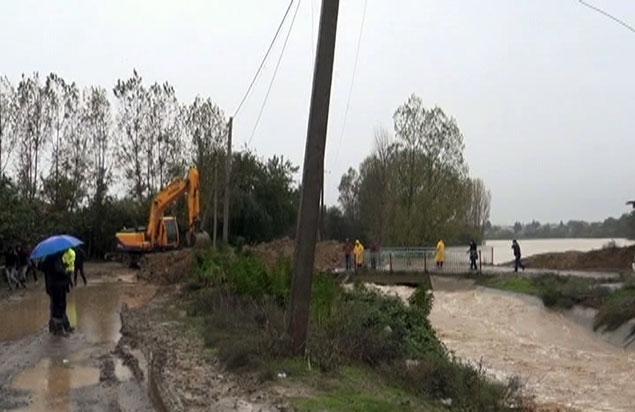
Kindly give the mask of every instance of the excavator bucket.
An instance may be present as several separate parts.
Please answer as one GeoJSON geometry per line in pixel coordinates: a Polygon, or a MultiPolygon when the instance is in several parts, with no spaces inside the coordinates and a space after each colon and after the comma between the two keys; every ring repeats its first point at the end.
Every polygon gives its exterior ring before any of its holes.
{"type": "Polygon", "coordinates": [[[211,238],[209,234],[205,231],[201,231],[190,235],[189,244],[190,247],[200,248],[207,247],[211,245],[211,238]]]}

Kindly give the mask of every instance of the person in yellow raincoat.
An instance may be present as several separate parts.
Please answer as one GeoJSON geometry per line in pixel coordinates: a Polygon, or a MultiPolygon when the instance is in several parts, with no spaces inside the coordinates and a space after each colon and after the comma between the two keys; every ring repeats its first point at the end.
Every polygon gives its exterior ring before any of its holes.
{"type": "Polygon", "coordinates": [[[442,269],[445,258],[445,245],[443,241],[444,240],[439,240],[436,246],[436,258],[435,256],[436,264],[437,268],[442,269]]]}
{"type": "Polygon", "coordinates": [[[363,266],[364,262],[364,247],[360,241],[356,239],[355,244],[353,251],[355,262],[356,269],[360,269],[363,266]]]}

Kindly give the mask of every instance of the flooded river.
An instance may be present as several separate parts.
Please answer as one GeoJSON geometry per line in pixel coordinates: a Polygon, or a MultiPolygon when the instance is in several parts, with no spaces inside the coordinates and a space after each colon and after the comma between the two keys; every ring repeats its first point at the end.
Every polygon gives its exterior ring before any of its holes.
{"type": "MultiPolygon", "coordinates": [[[[618,246],[627,246],[635,244],[635,241],[616,238],[617,239],[601,238],[592,239],[576,238],[565,238],[563,239],[529,239],[519,240],[521,247],[523,256],[528,257],[534,255],[546,253],[556,253],[570,251],[576,251],[585,252],[596,249],[600,249],[610,242],[614,242],[618,246]]],[[[511,261],[514,259],[511,247],[511,240],[487,240],[486,245],[492,247],[494,252],[494,264],[499,264],[511,261]]]]}
{"type": "MultiPolygon", "coordinates": [[[[539,402],[556,404],[574,408],[586,412],[630,412],[634,410],[635,388],[635,352],[630,352],[607,342],[583,326],[570,320],[560,313],[545,310],[541,302],[534,298],[472,286],[468,283],[438,279],[433,279],[435,290],[435,300],[430,319],[441,340],[461,358],[474,362],[482,360],[484,365],[493,376],[502,379],[519,375],[529,391],[535,394],[539,402]]],[[[383,291],[405,297],[411,293],[410,287],[381,287],[383,291]]]]}

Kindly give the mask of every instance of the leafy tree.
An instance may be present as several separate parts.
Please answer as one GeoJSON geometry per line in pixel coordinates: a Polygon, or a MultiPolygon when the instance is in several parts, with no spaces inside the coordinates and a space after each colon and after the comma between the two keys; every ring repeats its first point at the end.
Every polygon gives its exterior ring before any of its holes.
{"type": "Polygon", "coordinates": [[[249,151],[234,153],[232,164],[232,206],[230,214],[230,227],[235,238],[239,237],[250,243],[266,241],[290,234],[294,229],[297,217],[297,209],[299,202],[299,191],[293,184],[293,175],[299,169],[283,158],[275,156],[264,162],[249,151]]]}
{"type": "Polygon", "coordinates": [[[351,167],[340,181],[340,203],[344,215],[356,230],[355,237],[395,244],[408,245],[434,244],[439,237],[451,241],[466,241],[470,238],[480,239],[489,214],[489,195],[481,180],[469,180],[467,167],[463,155],[463,138],[454,119],[450,118],[439,108],[426,109],[423,105],[421,99],[413,95],[394,113],[394,140],[384,128],[376,130],[376,149],[359,165],[359,172],[351,167]]]}
{"type": "Polygon", "coordinates": [[[189,161],[197,165],[201,175],[201,200],[202,226],[208,230],[211,229],[207,224],[209,217],[213,215],[212,219],[218,219],[213,214],[213,195],[215,190],[219,198],[221,190],[219,187],[224,180],[224,164],[227,134],[227,122],[221,109],[210,100],[197,96],[191,105],[183,108],[185,132],[188,138],[192,156],[189,161]]]}

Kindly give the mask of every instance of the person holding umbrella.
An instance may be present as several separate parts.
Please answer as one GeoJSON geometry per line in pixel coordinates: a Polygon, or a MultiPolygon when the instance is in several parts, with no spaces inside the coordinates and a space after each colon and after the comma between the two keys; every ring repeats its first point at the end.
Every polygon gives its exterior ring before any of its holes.
{"type": "Polygon", "coordinates": [[[82,244],[80,240],[68,235],[60,235],[58,236],[53,236],[39,243],[33,250],[30,256],[31,260],[44,259],[41,265],[41,269],[45,274],[45,281],[46,291],[50,299],[50,312],[49,331],[54,334],[66,336],[75,329],[71,326],[66,313],[66,301],[69,285],[71,281],[67,268],[62,259],[63,253],[70,248],[78,246],[82,244]]]}

